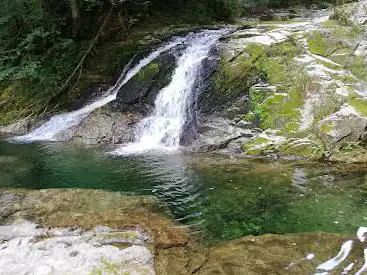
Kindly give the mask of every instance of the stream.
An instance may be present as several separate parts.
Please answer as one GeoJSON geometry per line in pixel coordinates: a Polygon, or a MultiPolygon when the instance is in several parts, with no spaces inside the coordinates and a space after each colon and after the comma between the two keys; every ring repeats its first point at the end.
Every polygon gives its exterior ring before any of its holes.
{"type": "Polygon", "coordinates": [[[133,195],[155,195],[162,205],[168,207],[170,215],[181,224],[189,226],[193,234],[197,234],[206,241],[215,242],[250,235],[259,235],[268,233],[323,232],[354,233],[367,219],[367,189],[366,185],[367,169],[362,167],[346,166],[335,166],[326,164],[303,162],[276,162],[234,159],[223,156],[206,154],[197,155],[184,153],[114,157],[108,155],[100,148],[58,143],[30,144],[12,144],[2,141],[0,145],[0,184],[2,188],[14,188],[37,189],[61,188],[103,189],[133,195]]]}
{"type": "MultiPolygon", "coordinates": [[[[195,138],[200,139],[197,103],[202,86],[202,75],[216,45],[231,30],[223,29],[195,31],[182,37],[174,37],[157,47],[139,61],[133,60],[125,67],[115,84],[108,89],[99,97],[78,110],[53,116],[26,135],[0,139],[0,190],[44,191],[49,190],[102,190],[114,194],[121,194],[125,200],[143,198],[144,203],[135,205],[132,217],[144,217],[140,212],[147,211],[153,217],[160,215],[176,225],[167,228],[184,228],[192,239],[204,246],[214,248],[219,245],[251,236],[268,238],[271,233],[292,238],[292,233],[309,234],[328,234],[333,238],[335,233],[348,238],[360,231],[358,237],[363,244],[367,229],[363,227],[367,222],[367,165],[341,164],[292,158],[279,160],[234,157],[235,154],[201,153],[182,150],[184,135],[197,134],[195,138]],[[73,131],[94,111],[116,100],[121,89],[149,65],[158,66],[154,61],[166,53],[174,56],[174,66],[169,84],[158,90],[150,112],[133,124],[133,137],[118,144],[90,145],[64,142],[73,138],[73,131]],[[156,200],[159,207],[151,206],[148,198],[156,200]]],[[[305,22],[278,26],[274,29],[254,35],[244,28],[238,36],[242,46],[254,43],[268,46],[285,41],[291,37],[307,45],[303,31],[312,32],[316,26],[327,20],[329,16],[319,16],[305,22]]],[[[325,72],[336,72],[319,63],[340,65],[311,53],[306,45],[302,56],[294,59],[306,68],[307,72],[320,78],[320,83],[333,83],[325,72]]],[[[340,248],[338,255],[317,266],[318,274],[328,274],[347,258],[353,247],[353,240],[337,243],[340,248]]],[[[301,112],[299,130],[308,130],[314,123],[314,102],[318,99],[309,95],[301,112]]],[[[217,149],[223,148],[233,141],[255,137],[256,129],[242,129],[228,122],[228,138],[217,149]]],[[[7,203],[13,195],[3,193],[0,201],[4,206],[2,219],[18,217],[24,209],[11,210],[16,208],[18,197],[24,195],[14,195],[14,204],[7,203]]],[[[100,205],[110,216],[106,193],[91,202],[92,207],[98,205],[96,212],[84,209],[92,220],[101,218],[98,212],[100,205]]],[[[302,251],[303,259],[290,263],[284,270],[315,257],[312,251],[302,251]]],[[[133,245],[141,249],[145,232],[134,228],[140,234],[133,245]]],[[[68,228],[72,219],[83,219],[81,213],[73,213],[66,217],[68,228]]],[[[32,219],[24,223],[33,233],[38,230],[32,219]]],[[[42,213],[36,219],[43,221],[43,215],[53,222],[53,211],[52,214],[42,213]]],[[[104,227],[97,227],[96,234],[112,233],[104,227]]],[[[222,137],[222,131],[212,137],[209,132],[207,139],[222,137]]],[[[352,76],[349,71],[339,71],[341,76],[352,76]]],[[[117,250],[123,254],[126,247],[121,248],[121,242],[117,250]]],[[[76,234],[94,236],[90,231],[76,234]]],[[[367,269],[364,265],[357,274],[361,274],[367,269]]],[[[125,227],[128,219],[121,214],[125,227]]],[[[140,104],[144,97],[140,97],[134,104],[140,104]]],[[[148,258],[147,262],[152,270],[152,260],[148,258]]],[[[285,137],[278,137],[278,146],[285,137]]],[[[53,208],[52,199],[46,208],[53,208]]],[[[37,200],[31,204],[37,210],[37,200]]],[[[277,97],[287,97],[283,92],[277,97]]],[[[4,225],[0,230],[9,231],[4,225]]],[[[92,257],[99,257],[98,250],[92,257]]],[[[55,218],[59,227],[62,222],[55,218]]],[[[147,249],[148,257],[154,258],[147,249]]],[[[32,250],[30,243],[26,248],[32,250]]],[[[21,235],[13,239],[25,237],[21,235]]]]}

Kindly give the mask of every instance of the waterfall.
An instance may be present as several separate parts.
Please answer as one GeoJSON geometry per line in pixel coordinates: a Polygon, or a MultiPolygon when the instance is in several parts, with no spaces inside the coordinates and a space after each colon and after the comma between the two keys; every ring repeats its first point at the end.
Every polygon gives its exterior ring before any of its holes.
{"type": "Polygon", "coordinates": [[[227,30],[207,30],[201,32],[192,34],[187,37],[188,46],[179,58],[170,84],[160,91],[155,101],[155,108],[151,115],[145,118],[137,125],[135,137],[136,142],[125,145],[113,152],[115,154],[136,154],[152,150],[177,150],[180,145],[180,140],[185,123],[189,115],[190,103],[192,102],[193,90],[202,68],[202,61],[208,57],[210,50],[217,41],[227,30]]]}
{"type": "Polygon", "coordinates": [[[56,135],[73,127],[79,125],[81,121],[87,117],[90,113],[116,99],[116,96],[121,87],[137,74],[139,71],[150,63],[164,52],[172,48],[185,41],[185,38],[179,37],[157,49],[148,56],[144,58],[136,65],[130,69],[126,67],[115,84],[115,85],[109,88],[102,97],[80,109],[72,112],[56,115],[50,118],[51,119],[25,136],[19,136],[11,138],[10,141],[17,142],[23,142],[27,143],[35,141],[57,141],[56,135]]]}

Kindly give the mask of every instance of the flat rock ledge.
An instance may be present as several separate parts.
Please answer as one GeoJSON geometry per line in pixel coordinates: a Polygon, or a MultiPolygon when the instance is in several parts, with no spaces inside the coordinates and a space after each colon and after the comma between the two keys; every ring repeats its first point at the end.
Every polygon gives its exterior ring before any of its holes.
{"type": "Polygon", "coordinates": [[[189,236],[185,229],[181,228],[167,215],[168,211],[152,196],[130,196],[119,193],[99,190],[69,189],[28,190],[20,189],[0,189],[0,274],[33,274],[37,275],[54,274],[155,274],[156,259],[166,248],[183,247],[189,242],[189,236]]]}
{"type": "Polygon", "coordinates": [[[0,226],[0,266],[1,274],[32,274],[36,275],[59,274],[69,274],[73,273],[84,274],[155,274],[154,267],[154,258],[152,252],[146,247],[145,240],[148,237],[137,229],[118,231],[102,226],[97,227],[93,230],[89,231],[85,231],[81,229],[61,228],[48,228],[40,227],[36,224],[28,221],[22,221],[15,224],[0,226]]]}

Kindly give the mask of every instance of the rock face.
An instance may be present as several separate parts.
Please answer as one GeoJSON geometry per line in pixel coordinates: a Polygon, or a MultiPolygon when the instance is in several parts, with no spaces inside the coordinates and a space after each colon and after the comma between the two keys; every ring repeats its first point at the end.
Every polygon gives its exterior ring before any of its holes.
{"type": "Polygon", "coordinates": [[[239,139],[247,138],[248,139],[254,136],[254,131],[237,126],[230,121],[230,120],[218,117],[208,117],[204,119],[206,120],[199,121],[198,137],[196,139],[190,146],[191,150],[199,152],[208,152],[223,149],[228,147],[228,144],[239,139]]]}
{"type": "Polygon", "coordinates": [[[116,100],[97,110],[92,113],[78,125],[58,134],[55,138],[61,140],[70,140],[81,143],[90,144],[99,144],[103,143],[110,144],[116,144],[127,143],[133,141],[135,124],[144,116],[148,114],[154,106],[154,102],[159,90],[169,84],[172,73],[176,65],[176,49],[170,52],[164,53],[151,63],[145,67],[134,77],[127,82],[117,93],[116,100]]]}
{"type": "Polygon", "coordinates": [[[364,41],[367,34],[366,26],[361,21],[366,16],[365,0],[335,9],[334,20],[329,20],[330,12],[313,12],[306,18],[299,18],[297,22],[290,21],[278,22],[263,22],[255,26],[237,30],[223,39],[220,44],[220,64],[211,79],[211,83],[203,93],[206,103],[201,113],[204,123],[196,144],[207,142],[206,131],[210,141],[221,146],[209,146],[227,153],[238,152],[238,148],[242,148],[242,156],[251,157],[325,159],[341,161],[365,162],[366,149],[367,95],[367,64],[364,41]],[[227,135],[226,126],[222,132],[215,132],[209,127],[205,127],[205,118],[209,115],[219,121],[227,119],[230,126],[252,130],[252,138],[239,137],[229,142],[223,142],[227,135]],[[214,135],[222,137],[216,141],[214,135]],[[261,131],[253,131],[258,127],[261,131]]]}
{"type": "Polygon", "coordinates": [[[178,52],[170,52],[162,55],[144,68],[133,78],[122,87],[117,94],[116,101],[121,111],[127,110],[131,110],[132,108],[136,108],[144,113],[148,113],[150,107],[154,106],[154,102],[157,95],[160,90],[169,84],[173,72],[176,66],[176,60],[175,55],[178,52]]]}
{"type": "Polygon", "coordinates": [[[88,144],[102,144],[100,143],[115,144],[126,143],[132,141],[133,137],[134,125],[138,122],[141,117],[138,113],[126,113],[103,110],[97,110],[91,114],[80,124],[71,130],[61,134],[61,140],[63,135],[70,134],[73,141],[88,144]]]}

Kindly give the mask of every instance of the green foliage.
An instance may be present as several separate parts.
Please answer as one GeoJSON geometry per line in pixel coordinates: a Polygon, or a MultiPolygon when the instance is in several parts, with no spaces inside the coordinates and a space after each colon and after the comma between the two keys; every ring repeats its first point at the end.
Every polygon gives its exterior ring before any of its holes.
{"type": "Polygon", "coordinates": [[[215,1],[210,1],[209,6],[211,8],[214,19],[220,20],[221,21],[232,20],[240,16],[241,14],[242,9],[240,0],[213,0],[215,1]]]}
{"type": "MultiPolygon", "coordinates": [[[[12,94],[5,94],[0,88],[0,97],[7,99],[15,99],[20,109],[25,108],[21,105],[32,105],[34,101],[39,103],[32,109],[37,112],[44,109],[47,102],[55,93],[60,85],[61,81],[67,77],[78,58],[78,48],[76,44],[73,40],[62,35],[62,28],[66,23],[64,19],[53,15],[44,11],[41,7],[40,2],[35,0],[4,0],[3,4],[5,8],[0,10],[0,87],[12,86],[12,94]]],[[[2,117],[1,122],[3,123],[12,118],[12,115],[6,117],[2,117]]],[[[10,106],[2,106],[2,110],[7,110],[10,106]]],[[[10,100],[8,104],[14,104],[10,100]]]]}

